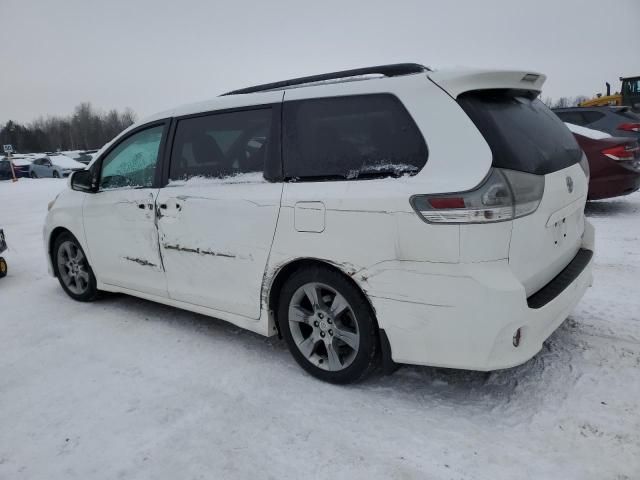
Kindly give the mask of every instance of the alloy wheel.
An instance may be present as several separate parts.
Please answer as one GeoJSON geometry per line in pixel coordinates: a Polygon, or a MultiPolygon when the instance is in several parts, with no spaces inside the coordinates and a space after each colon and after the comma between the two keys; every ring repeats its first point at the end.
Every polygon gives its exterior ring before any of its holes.
{"type": "Polygon", "coordinates": [[[58,272],[65,286],[74,294],[81,295],[86,292],[89,287],[90,278],[86,259],[82,251],[77,244],[71,241],[64,241],[58,249],[57,256],[57,260],[58,272]]]}
{"type": "Polygon", "coordinates": [[[288,315],[289,326],[294,342],[298,349],[310,363],[324,370],[333,371],[339,371],[345,369],[355,360],[360,344],[360,335],[355,315],[351,307],[345,297],[328,285],[316,282],[310,282],[297,289],[293,295],[289,304],[288,315]]]}

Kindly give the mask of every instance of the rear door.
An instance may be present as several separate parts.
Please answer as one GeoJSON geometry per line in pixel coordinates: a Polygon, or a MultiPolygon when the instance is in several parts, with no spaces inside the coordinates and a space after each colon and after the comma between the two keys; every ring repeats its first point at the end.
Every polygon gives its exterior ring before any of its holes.
{"type": "Polygon", "coordinates": [[[497,89],[467,92],[458,96],[458,102],[476,125],[491,147],[494,167],[530,173],[544,176],[545,184],[542,200],[534,213],[514,220],[509,251],[509,263],[514,273],[524,285],[528,295],[534,293],[556,276],[575,256],[581,245],[581,237],[584,230],[584,207],[587,195],[588,179],[580,164],[583,154],[573,135],[558,117],[530,92],[497,89]]]}
{"type": "Polygon", "coordinates": [[[166,272],[170,298],[255,319],[260,317],[262,281],[273,239],[280,206],[282,184],[277,178],[280,171],[280,102],[276,104],[215,112],[176,120],[167,186],[161,190],[157,200],[159,220],[160,247],[166,272]]]}

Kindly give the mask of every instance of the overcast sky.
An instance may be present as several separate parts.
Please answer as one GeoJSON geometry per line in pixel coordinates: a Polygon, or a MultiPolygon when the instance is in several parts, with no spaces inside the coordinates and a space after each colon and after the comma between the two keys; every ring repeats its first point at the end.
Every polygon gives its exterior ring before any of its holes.
{"type": "Polygon", "coordinates": [[[618,76],[640,74],[640,0],[542,0],[416,1],[252,0],[183,0],[167,2],[160,0],[0,0],[0,124],[10,119],[26,123],[43,114],[69,114],[78,103],[88,100],[101,109],[130,107],[141,117],[179,104],[213,97],[224,91],[253,84],[347,68],[398,62],[416,62],[435,67],[460,65],[534,70],[548,74],[543,97],[590,95],[603,90],[606,79],[619,89],[618,76]]]}

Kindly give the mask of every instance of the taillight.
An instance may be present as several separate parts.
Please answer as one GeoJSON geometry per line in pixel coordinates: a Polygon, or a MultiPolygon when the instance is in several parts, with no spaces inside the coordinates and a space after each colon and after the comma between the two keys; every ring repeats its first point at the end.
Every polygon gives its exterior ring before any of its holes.
{"type": "Polygon", "coordinates": [[[510,220],[533,213],[538,207],[544,191],[544,176],[510,170],[494,168],[484,182],[478,187],[471,191],[448,194],[424,195],[416,195],[411,198],[410,202],[416,212],[426,221],[430,223],[445,223],[454,224],[477,223],[489,223],[510,220]]]}
{"type": "Polygon", "coordinates": [[[620,145],[602,150],[601,153],[611,159],[618,161],[632,161],[637,157],[640,150],[637,144],[630,144],[626,145],[620,145]]]}
{"type": "Polygon", "coordinates": [[[620,130],[635,132],[640,132],[640,123],[623,123],[618,126],[617,129],[620,130]]]}
{"type": "Polygon", "coordinates": [[[620,145],[602,150],[601,153],[607,157],[615,161],[624,167],[636,172],[640,171],[640,147],[637,142],[632,144],[620,145]]]}

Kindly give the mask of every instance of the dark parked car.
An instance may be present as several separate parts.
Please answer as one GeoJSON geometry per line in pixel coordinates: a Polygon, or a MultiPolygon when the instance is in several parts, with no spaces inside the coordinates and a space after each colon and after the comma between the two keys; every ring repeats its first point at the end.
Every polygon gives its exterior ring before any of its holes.
{"type": "MultiPolygon", "coordinates": [[[[20,178],[29,176],[29,168],[30,162],[23,160],[17,159],[13,161],[14,169],[16,177],[20,178]]],[[[5,158],[0,159],[0,180],[7,180],[13,178],[9,161],[5,158]]]]}
{"type": "Polygon", "coordinates": [[[636,139],[640,139],[640,115],[631,111],[630,107],[621,107],[608,106],[604,107],[576,107],[555,109],[553,110],[564,122],[605,132],[615,137],[631,137],[636,139]]]}
{"type": "Polygon", "coordinates": [[[572,131],[578,143],[587,156],[590,170],[590,179],[588,193],[588,199],[593,200],[614,197],[632,193],[640,188],[640,147],[637,140],[626,137],[613,137],[601,132],[573,125],[566,124],[572,131]]]}

